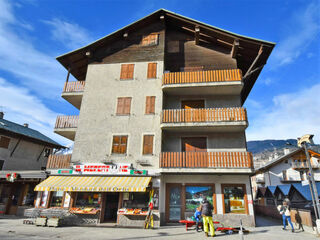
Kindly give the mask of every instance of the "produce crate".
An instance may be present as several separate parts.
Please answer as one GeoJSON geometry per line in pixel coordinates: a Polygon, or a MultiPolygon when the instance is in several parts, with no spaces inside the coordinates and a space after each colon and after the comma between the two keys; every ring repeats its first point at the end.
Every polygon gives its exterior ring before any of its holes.
{"type": "Polygon", "coordinates": [[[47,222],[47,218],[45,217],[37,217],[35,223],[36,226],[46,226],[47,222]]]}

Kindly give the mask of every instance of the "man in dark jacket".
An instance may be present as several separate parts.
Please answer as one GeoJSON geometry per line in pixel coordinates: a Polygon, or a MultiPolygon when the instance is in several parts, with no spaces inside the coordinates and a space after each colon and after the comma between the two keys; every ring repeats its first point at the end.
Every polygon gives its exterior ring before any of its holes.
{"type": "Polygon", "coordinates": [[[208,201],[206,197],[204,197],[202,202],[201,205],[201,213],[203,217],[203,223],[205,235],[208,237],[208,231],[209,233],[208,225],[209,223],[210,229],[210,235],[213,237],[215,234],[215,232],[212,217],[213,208],[212,204],[208,201]]]}

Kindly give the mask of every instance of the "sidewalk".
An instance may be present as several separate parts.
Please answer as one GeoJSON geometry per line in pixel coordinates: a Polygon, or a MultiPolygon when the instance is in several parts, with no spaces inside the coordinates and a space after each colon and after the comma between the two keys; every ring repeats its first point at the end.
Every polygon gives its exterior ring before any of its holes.
{"type": "MultiPolygon", "coordinates": [[[[104,240],[108,239],[119,240],[135,240],[140,239],[161,240],[172,239],[176,240],[199,239],[215,239],[213,238],[206,238],[203,232],[198,233],[194,230],[186,231],[184,226],[166,226],[159,229],[151,230],[137,229],[98,227],[63,227],[59,228],[37,227],[33,225],[26,225],[22,224],[22,219],[8,218],[8,219],[0,218],[0,240],[9,240],[17,239],[22,240],[37,239],[41,240],[48,239],[61,239],[74,240],[79,239],[92,240],[104,240]]],[[[279,223],[265,218],[257,217],[258,227],[249,229],[250,233],[244,236],[244,240],[270,240],[272,239],[279,240],[283,239],[288,240],[302,240],[317,239],[315,235],[303,232],[292,233],[290,230],[284,231],[279,223]]],[[[238,234],[230,235],[226,235],[218,232],[215,238],[231,240],[234,239],[239,240],[240,238],[238,234]]]]}

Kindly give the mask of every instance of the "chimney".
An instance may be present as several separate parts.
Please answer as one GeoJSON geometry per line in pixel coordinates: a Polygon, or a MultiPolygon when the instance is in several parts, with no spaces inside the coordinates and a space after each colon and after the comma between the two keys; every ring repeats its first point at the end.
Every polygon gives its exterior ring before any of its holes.
{"type": "Polygon", "coordinates": [[[4,117],[4,112],[1,111],[0,114],[0,119],[3,119],[4,117]]]}
{"type": "Polygon", "coordinates": [[[23,126],[27,128],[28,128],[29,124],[28,123],[24,123],[23,126]]]}
{"type": "Polygon", "coordinates": [[[288,148],[284,148],[284,155],[286,155],[290,153],[290,149],[288,148]]]}

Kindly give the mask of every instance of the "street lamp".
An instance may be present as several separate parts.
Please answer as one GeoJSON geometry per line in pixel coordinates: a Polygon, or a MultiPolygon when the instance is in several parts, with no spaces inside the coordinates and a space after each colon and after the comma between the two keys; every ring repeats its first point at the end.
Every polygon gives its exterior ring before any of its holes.
{"type": "Polygon", "coordinates": [[[319,197],[316,185],[315,183],[313,171],[310,159],[309,153],[307,148],[307,144],[313,144],[313,140],[312,139],[314,135],[310,134],[307,134],[297,139],[298,141],[298,146],[304,148],[308,164],[309,172],[308,177],[310,181],[311,179],[312,187],[313,191],[311,191],[311,194],[315,210],[316,222],[317,228],[319,233],[320,227],[320,221],[319,216],[320,218],[320,212],[319,197]]]}

